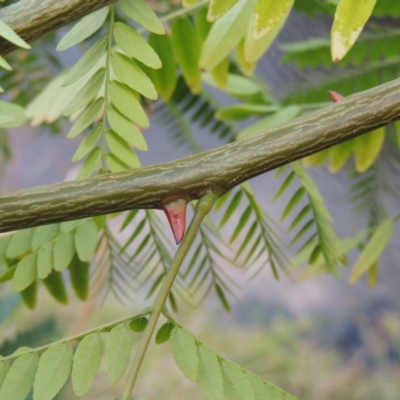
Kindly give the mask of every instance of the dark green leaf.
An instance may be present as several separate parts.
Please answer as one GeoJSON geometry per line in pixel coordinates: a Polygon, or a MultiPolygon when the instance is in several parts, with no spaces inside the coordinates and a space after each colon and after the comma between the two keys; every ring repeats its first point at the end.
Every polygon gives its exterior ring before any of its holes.
{"type": "Polygon", "coordinates": [[[81,261],[75,254],[72,260],[68,267],[70,274],[70,278],[72,286],[78,298],[85,301],[89,292],[89,263],[81,261]]]}
{"type": "Polygon", "coordinates": [[[129,322],[129,327],[132,331],[137,332],[139,333],[144,331],[146,327],[148,322],[148,318],[144,317],[138,317],[129,322]]]}
{"type": "Polygon", "coordinates": [[[61,273],[53,270],[44,280],[43,278],[43,283],[53,298],[60,302],[62,304],[68,304],[68,297],[63,278],[61,273]]]}
{"type": "Polygon", "coordinates": [[[171,322],[167,322],[160,327],[156,335],[155,340],[156,344],[161,344],[169,340],[170,338],[171,333],[175,327],[175,325],[171,322]]]}

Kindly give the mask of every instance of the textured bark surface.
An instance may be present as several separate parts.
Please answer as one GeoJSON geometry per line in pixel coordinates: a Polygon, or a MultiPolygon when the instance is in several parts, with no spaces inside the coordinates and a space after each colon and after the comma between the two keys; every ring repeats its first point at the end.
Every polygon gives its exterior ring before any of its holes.
{"type": "MultiPolygon", "coordinates": [[[[117,0],[20,0],[19,2],[3,8],[0,11],[0,19],[10,26],[13,30],[27,42],[30,43],[44,35],[45,33],[54,31],[65,25],[94,11],[115,2],[117,0]]],[[[16,48],[12,43],[0,38],[0,54],[3,55],[16,48]]]]}
{"type": "Polygon", "coordinates": [[[370,90],[347,97],[338,103],[299,118],[288,124],[248,138],[202,153],[175,161],[117,174],[111,174],[84,180],[61,183],[49,186],[43,186],[2,194],[0,200],[0,232],[126,210],[144,208],[161,208],[163,202],[169,199],[183,198],[189,201],[200,197],[211,188],[222,193],[255,176],[347,140],[400,118],[400,79],[393,81],[370,90]]]}

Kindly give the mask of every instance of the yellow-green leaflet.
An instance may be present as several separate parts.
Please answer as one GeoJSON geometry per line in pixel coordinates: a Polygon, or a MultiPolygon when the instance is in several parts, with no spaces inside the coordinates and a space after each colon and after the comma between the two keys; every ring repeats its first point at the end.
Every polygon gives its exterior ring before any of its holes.
{"type": "Polygon", "coordinates": [[[357,39],[370,16],[377,0],[341,0],[336,9],[334,21],[331,33],[331,54],[333,62],[338,62],[345,56],[357,39]]]}
{"type": "Polygon", "coordinates": [[[257,0],[257,3],[254,15],[253,24],[253,31],[252,38],[256,40],[260,39],[274,28],[288,13],[294,4],[294,0],[257,0]]]}

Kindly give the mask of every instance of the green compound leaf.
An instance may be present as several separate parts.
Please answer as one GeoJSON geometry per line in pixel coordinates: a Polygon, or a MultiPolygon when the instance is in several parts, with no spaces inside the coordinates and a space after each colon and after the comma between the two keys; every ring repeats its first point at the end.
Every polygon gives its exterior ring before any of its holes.
{"type": "Polygon", "coordinates": [[[99,29],[103,24],[109,12],[109,7],[105,7],[86,16],[73,26],[73,27],[61,40],[58,45],[56,49],[58,51],[62,51],[67,49],[83,41],[89,37],[99,29]]]}
{"type": "Polygon", "coordinates": [[[378,225],[367,244],[362,251],[357,259],[348,282],[353,284],[359,280],[361,276],[371,269],[377,261],[389,243],[394,230],[394,223],[392,219],[387,219],[378,225]]]}
{"type": "Polygon", "coordinates": [[[95,72],[78,92],[71,100],[65,110],[63,114],[65,116],[69,116],[82,108],[92,101],[98,94],[103,84],[105,77],[105,68],[101,68],[95,72]]]}
{"type": "Polygon", "coordinates": [[[74,238],[76,251],[79,257],[82,261],[89,261],[93,256],[95,252],[97,246],[98,238],[98,233],[97,226],[92,219],[88,219],[77,227],[74,238]]]}
{"type": "Polygon", "coordinates": [[[178,327],[175,327],[171,334],[171,339],[170,337],[172,351],[174,359],[177,365],[184,375],[191,381],[195,382],[197,377],[198,365],[197,348],[196,343],[192,335],[187,331],[178,327]]]}
{"type": "Polygon", "coordinates": [[[53,268],[53,242],[50,242],[43,244],[37,253],[37,274],[40,279],[45,279],[51,272],[53,268]]]}
{"type": "Polygon", "coordinates": [[[376,0],[340,0],[335,13],[334,21],[331,33],[331,50],[332,60],[335,62],[339,62],[347,53],[356,41],[372,12],[376,2],[376,0]]]}
{"type": "Polygon", "coordinates": [[[236,4],[238,0],[211,0],[209,6],[208,10],[207,19],[210,23],[216,20],[225,14],[232,6],[236,4]]]}
{"type": "Polygon", "coordinates": [[[124,13],[129,17],[146,28],[151,32],[161,35],[165,34],[165,30],[162,23],[157,17],[153,10],[147,5],[145,1],[141,0],[120,0],[119,3],[124,13]]]}
{"type": "Polygon", "coordinates": [[[156,100],[158,96],[155,88],[152,82],[147,76],[133,60],[126,56],[122,54],[117,52],[113,52],[111,56],[111,63],[113,71],[120,81],[149,99],[156,100]]]}
{"type": "Polygon", "coordinates": [[[243,371],[238,365],[226,360],[222,362],[222,370],[224,383],[225,393],[226,398],[230,400],[255,400],[252,388],[243,371]]]}
{"type": "Polygon", "coordinates": [[[259,40],[265,35],[269,33],[288,13],[294,4],[294,0],[282,0],[278,1],[272,0],[257,0],[257,4],[255,10],[253,24],[253,29],[252,38],[255,40],[259,40]]]}
{"type": "Polygon", "coordinates": [[[232,49],[236,46],[246,33],[253,9],[254,4],[254,0],[239,0],[224,16],[214,23],[203,45],[200,58],[200,68],[207,70],[211,70],[227,57],[232,49]]]}
{"type": "Polygon", "coordinates": [[[99,124],[94,127],[89,133],[81,142],[78,148],[72,158],[72,161],[75,162],[79,161],[91,151],[93,150],[97,143],[100,138],[102,131],[102,126],[99,124]]]}
{"type": "Polygon", "coordinates": [[[61,271],[66,268],[67,268],[71,261],[74,254],[75,254],[74,237],[71,232],[66,232],[61,235],[56,239],[54,243],[53,254],[53,263],[55,271],[61,271]]]}
{"type": "Polygon", "coordinates": [[[14,361],[9,370],[2,386],[0,390],[0,400],[24,400],[30,391],[33,383],[39,359],[38,355],[35,352],[30,354],[26,354],[19,357],[14,361]]]}
{"type": "Polygon", "coordinates": [[[138,317],[129,322],[129,328],[133,331],[139,333],[144,331],[146,327],[148,322],[148,318],[144,317],[138,317]]]}
{"type": "Polygon", "coordinates": [[[114,156],[116,157],[132,168],[140,168],[140,162],[137,156],[130,147],[128,143],[114,132],[112,131],[107,131],[106,138],[107,144],[114,156]]]}
{"type": "Polygon", "coordinates": [[[175,57],[172,46],[171,40],[169,35],[164,35],[162,36],[151,33],[148,38],[148,42],[156,52],[160,58],[162,63],[162,68],[157,70],[151,69],[150,68],[146,69],[146,73],[149,77],[163,100],[166,102],[171,98],[175,90],[177,82],[176,65],[175,57]]]}
{"type": "Polygon", "coordinates": [[[95,147],[88,156],[84,162],[78,174],[78,179],[86,178],[90,176],[96,171],[98,166],[101,159],[102,151],[100,147],[95,147]]]}
{"type": "Polygon", "coordinates": [[[55,271],[53,270],[44,280],[43,278],[43,283],[47,289],[54,299],[58,301],[62,304],[68,304],[68,297],[63,278],[61,272],[55,271]]]}
{"type": "Polygon", "coordinates": [[[106,51],[108,38],[105,36],[103,36],[94,43],[84,54],[81,58],[72,68],[68,73],[64,79],[63,86],[67,86],[73,83],[93,68],[100,59],[105,52],[106,51]]]}
{"type": "Polygon", "coordinates": [[[149,67],[157,69],[161,68],[162,64],[157,54],[153,49],[139,33],[129,26],[120,22],[116,22],[114,29],[114,37],[117,44],[127,55],[138,60],[149,67]]]}
{"type": "Polygon", "coordinates": [[[171,322],[167,322],[161,326],[156,335],[155,340],[156,344],[161,344],[169,340],[170,338],[171,333],[175,327],[175,326],[176,325],[171,322]]]}
{"type": "Polygon", "coordinates": [[[192,92],[198,94],[201,90],[201,77],[199,65],[200,47],[195,30],[190,21],[186,18],[179,18],[172,23],[172,43],[184,78],[188,86],[192,92]]]}
{"type": "Polygon", "coordinates": [[[103,344],[101,336],[99,333],[94,333],[87,336],[80,342],[73,358],[72,377],[72,383],[75,394],[79,397],[84,395],[89,389],[97,373],[99,368],[103,350],[103,344]]]}
{"type": "Polygon", "coordinates": [[[12,235],[6,251],[7,258],[15,258],[20,256],[25,253],[31,249],[31,245],[34,229],[27,229],[21,230],[12,235]]]}
{"type": "Polygon", "coordinates": [[[149,120],[145,112],[137,98],[134,92],[127,86],[117,81],[112,80],[109,85],[110,91],[110,96],[113,104],[121,114],[142,127],[147,128],[149,127],[149,120]]]}
{"type": "Polygon", "coordinates": [[[104,98],[102,97],[95,101],[80,115],[71,128],[67,136],[67,138],[71,139],[75,137],[84,131],[88,126],[94,122],[97,116],[98,116],[104,105],[104,98]]]}
{"type": "Polygon", "coordinates": [[[1,20],[0,21],[0,36],[19,47],[26,49],[30,49],[32,47],[27,43],[14,32],[6,23],[1,20]]]}
{"type": "Polygon", "coordinates": [[[224,392],[222,375],[220,366],[216,355],[212,349],[204,345],[198,345],[198,357],[199,363],[198,368],[197,381],[203,391],[205,397],[209,400],[224,400],[224,392]]]}
{"type": "Polygon", "coordinates": [[[70,274],[70,278],[72,286],[78,298],[85,301],[89,292],[89,263],[81,261],[75,254],[72,260],[68,267],[70,274]]]}
{"type": "Polygon", "coordinates": [[[132,343],[132,336],[125,324],[121,324],[113,328],[108,335],[106,345],[107,366],[110,379],[113,384],[117,383],[123,376],[128,365],[131,353],[132,343]]]}
{"type": "Polygon", "coordinates": [[[42,355],[40,359],[35,379],[33,399],[36,400],[52,400],[65,384],[71,371],[73,356],[73,351],[71,346],[68,342],[64,344],[57,344],[47,349],[42,355]]]}
{"type": "Polygon", "coordinates": [[[37,259],[36,254],[30,254],[22,259],[18,264],[11,283],[11,290],[15,292],[19,292],[23,290],[33,283],[36,277],[37,273],[37,265],[36,261],[37,259]]]}
{"type": "Polygon", "coordinates": [[[115,132],[123,139],[130,144],[142,151],[147,151],[147,144],[142,134],[136,126],[129,120],[117,111],[115,108],[111,107],[107,113],[107,118],[110,125],[115,132]]]}

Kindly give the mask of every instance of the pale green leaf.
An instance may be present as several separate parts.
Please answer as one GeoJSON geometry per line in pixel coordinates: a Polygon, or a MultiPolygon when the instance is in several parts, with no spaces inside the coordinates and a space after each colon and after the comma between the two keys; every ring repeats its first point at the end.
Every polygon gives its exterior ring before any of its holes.
{"type": "Polygon", "coordinates": [[[236,211],[240,203],[243,196],[243,192],[244,191],[240,190],[236,192],[231,201],[227,207],[221,220],[219,224],[219,229],[221,229],[228,221],[231,217],[236,211]]]}
{"type": "Polygon", "coordinates": [[[34,231],[32,228],[21,230],[13,234],[7,248],[6,253],[7,258],[15,258],[25,253],[31,249],[31,244],[34,231]]]}
{"type": "Polygon", "coordinates": [[[175,327],[175,325],[171,322],[167,322],[160,327],[156,334],[155,340],[156,344],[161,344],[169,340],[172,332],[175,327]]]}
{"type": "Polygon", "coordinates": [[[197,0],[182,0],[182,4],[185,8],[189,8],[194,6],[195,4],[196,6],[197,0]]]}
{"type": "Polygon", "coordinates": [[[24,400],[30,391],[33,383],[39,359],[38,355],[35,353],[22,355],[15,360],[11,366],[2,386],[0,390],[0,400],[24,400]]]}
{"type": "Polygon", "coordinates": [[[162,35],[162,36],[151,33],[148,38],[148,42],[157,53],[161,60],[162,64],[162,68],[158,70],[151,69],[149,68],[145,71],[153,83],[158,92],[164,101],[168,101],[174,93],[177,81],[176,66],[175,55],[174,55],[170,37],[169,35],[162,35]]]}
{"type": "Polygon", "coordinates": [[[376,0],[340,0],[335,13],[334,21],[331,33],[331,50],[332,60],[336,62],[340,61],[347,53],[356,41],[372,12],[376,2],[376,0]]]}
{"type": "Polygon", "coordinates": [[[110,125],[113,130],[122,138],[127,142],[142,151],[147,151],[147,144],[142,134],[136,126],[129,120],[112,107],[107,111],[107,118],[110,125]]]}
{"type": "MultiPolygon", "coordinates": [[[[228,74],[228,80],[224,91],[233,96],[241,98],[245,98],[260,93],[260,86],[248,78],[237,74],[228,74]]],[[[219,87],[215,80],[211,73],[203,73],[202,78],[206,83],[215,87],[219,87]]]]}
{"type": "Polygon", "coordinates": [[[161,35],[165,34],[165,30],[163,25],[154,12],[146,2],[142,0],[120,0],[119,3],[124,13],[129,17],[146,28],[151,32],[161,35]]]}
{"type": "Polygon", "coordinates": [[[149,99],[156,100],[158,96],[155,88],[152,82],[133,60],[126,56],[122,54],[117,52],[113,52],[111,56],[111,62],[112,68],[114,72],[120,81],[149,99]]]}
{"type": "Polygon", "coordinates": [[[349,279],[349,283],[354,283],[375,264],[387,246],[392,236],[394,229],[394,223],[392,219],[386,219],[377,226],[367,244],[361,252],[356,261],[349,279]]]}
{"type": "Polygon", "coordinates": [[[255,400],[252,388],[243,371],[239,366],[229,361],[225,360],[222,364],[223,377],[226,397],[230,400],[255,400]]]}
{"type": "Polygon", "coordinates": [[[0,57],[0,67],[10,71],[11,69],[12,71],[12,68],[6,60],[1,56],[0,57]]]}
{"type": "Polygon", "coordinates": [[[74,237],[76,251],[79,257],[83,261],[89,261],[93,256],[95,252],[97,246],[98,240],[98,235],[97,226],[92,219],[87,219],[81,224],[77,227],[74,237]]]}
{"type": "Polygon", "coordinates": [[[224,400],[224,392],[222,375],[220,366],[216,355],[211,348],[204,345],[198,345],[198,358],[199,362],[198,367],[197,381],[203,391],[205,397],[209,400],[224,400]]]}
{"type": "Polygon", "coordinates": [[[255,116],[261,115],[277,111],[277,107],[263,104],[236,104],[220,108],[219,108],[215,114],[215,118],[222,120],[226,120],[233,121],[245,119],[250,117],[255,116]]]}
{"type": "Polygon", "coordinates": [[[101,159],[102,151],[100,147],[95,147],[90,153],[82,165],[77,177],[78,179],[87,178],[93,174],[96,171],[101,159]]]}
{"type": "MultiPolygon", "coordinates": [[[[272,23],[272,26],[268,28],[266,26],[267,32],[263,33],[259,38],[255,39],[253,36],[253,27],[249,25],[246,36],[244,42],[244,46],[243,51],[245,62],[251,64],[257,62],[264,54],[267,51],[278,35],[283,27],[290,12],[290,10],[293,4],[293,0],[284,1],[280,2],[273,1],[273,5],[274,4],[281,6],[286,6],[282,3],[292,3],[286,13],[276,23],[269,19],[265,22],[272,23]]],[[[259,22],[263,17],[258,14],[257,8],[254,15],[254,21],[257,21],[257,17],[260,17],[259,22]]],[[[258,0],[257,7],[262,1],[258,0]]],[[[274,16],[278,17],[277,15],[274,16]]]]}
{"type": "Polygon", "coordinates": [[[14,266],[7,269],[0,275],[0,282],[6,282],[12,279],[14,275],[15,271],[17,267],[17,265],[14,265],[14,266]]]}
{"type": "Polygon", "coordinates": [[[60,232],[69,232],[73,230],[78,227],[81,223],[81,221],[79,220],[73,220],[69,221],[65,221],[60,223],[60,232]]]}
{"type": "Polygon", "coordinates": [[[294,4],[294,0],[282,0],[278,1],[272,0],[257,0],[257,4],[255,9],[253,23],[253,29],[252,38],[257,41],[267,34],[283,20],[287,15],[294,4]]]}
{"type": "Polygon", "coordinates": [[[98,30],[103,24],[109,12],[109,7],[105,7],[86,16],[73,26],[71,30],[62,38],[58,45],[56,49],[58,51],[62,51],[67,49],[83,41],[89,37],[98,30]]]}
{"type": "Polygon", "coordinates": [[[200,68],[207,70],[211,70],[227,57],[232,49],[236,46],[246,33],[253,9],[255,0],[239,0],[224,16],[214,23],[203,45],[200,58],[200,68]]]}
{"type": "Polygon", "coordinates": [[[122,161],[129,166],[133,168],[140,168],[140,162],[137,156],[129,146],[128,143],[114,132],[112,131],[107,131],[106,138],[107,144],[113,154],[122,161]]]}
{"type": "Polygon", "coordinates": [[[93,123],[100,112],[104,106],[104,98],[99,98],[95,101],[80,115],[71,128],[67,136],[70,139],[74,138],[86,129],[89,125],[93,123]]]}
{"type": "Polygon", "coordinates": [[[74,239],[74,235],[70,232],[66,232],[58,237],[54,242],[53,253],[53,263],[55,271],[61,271],[66,268],[67,268],[72,259],[75,252],[74,239]]]}
{"type": "Polygon", "coordinates": [[[50,224],[52,225],[48,225],[40,226],[34,229],[31,246],[32,250],[34,251],[36,250],[45,243],[48,242],[54,238],[59,232],[59,224],[50,224]]]}
{"type": "Polygon", "coordinates": [[[127,170],[131,168],[120,159],[113,154],[111,153],[107,153],[106,156],[106,161],[109,168],[111,172],[115,173],[127,170]]]}
{"type": "Polygon", "coordinates": [[[123,376],[128,365],[131,353],[132,343],[132,336],[125,324],[120,324],[113,328],[108,335],[106,345],[107,366],[110,379],[113,384],[117,383],[123,376]]]}
{"type": "Polygon", "coordinates": [[[51,272],[53,268],[53,242],[49,242],[44,244],[43,244],[37,253],[37,274],[40,279],[45,279],[51,272]]]}
{"type": "Polygon", "coordinates": [[[350,157],[353,151],[354,140],[350,140],[339,144],[332,147],[328,149],[329,161],[329,170],[331,173],[335,173],[342,169],[350,157]]]}
{"type": "Polygon", "coordinates": [[[19,47],[26,49],[30,49],[32,47],[27,43],[13,31],[13,29],[9,27],[6,23],[1,20],[0,21],[0,36],[19,47]]]}
{"type": "Polygon", "coordinates": [[[256,400],[264,400],[268,399],[275,400],[295,400],[295,398],[285,393],[280,389],[266,382],[261,378],[259,376],[249,372],[246,372],[246,376],[249,383],[250,384],[256,400]]]}
{"type": "Polygon", "coordinates": [[[298,116],[301,112],[301,108],[297,106],[288,106],[284,107],[275,113],[256,122],[245,129],[237,135],[237,139],[242,139],[272,129],[285,123],[289,122],[298,116]]]}
{"type": "Polygon", "coordinates": [[[84,75],[93,68],[100,59],[106,50],[108,40],[107,36],[103,36],[96,41],[83,55],[80,59],[71,69],[66,76],[63,82],[63,86],[69,85],[77,80],[84,75]]]}
{"type": "Polygon", "coordinates": [[[85,336],[79,344],[73,359],[72,376],[72,383],[75,394],[79,397],[84,395],[89,389],[97,373],[99,368],[103,350],[103,344],[101,336],[99,333],[95,333],[85,336]]]}
{"type": "Polygon", "coordinates": [[[201,77],[199,65],[200,48],[196,33],[190,21],[186,18],[179,18],[174,21],[172,25],[172,35],[171,37],[176,56],[184,78],[188,86],[193,93],[199,93],[201,90],[201,77]]]}
{"type": "Polygon", "coordinates": [[[9,365],[8,361],[0,361],[0,387],[4,386],[3,385],[3,383],[9,370],[9,365]]]}
{"type": "Polygon", "coordinates": [[[71,370],[73,355],[73,351],[71,346],[68,342],[63,344],[57,344],[50,347],[43,353],[40,359],[35,379],[33,399],[36,400],[52,400],[65,384],[67,380],[71,370]]]}
{"type": "Polygon", "coordinates": [[[30,254],[22,259],[18,264],[17,268],[12,279],[11,290],[15,292],[19,292],[23,290],[33,283],[36,277],[37,273],[37,262],[36,264],[37,259],[36,254],[30,254]]]}
{"type": "Polygon", "coordinates": [[[105,77],[105,68],[101,68],[95,72],[71,100],[64,111],[63,116],[69,116],[76,112],[91,102],[98,94],[103,84],[105,77]]]}
{"type": "Polygon", "coordinates": [[[114,37],[117,44],[127,55],[140,61],[144,64],[152,68],[156,69],[161,68],[162,64],[160,59],[157,54],[153,49],[146,41],[142,36],[131,27],[127,25],[120,22],[116,22],[114,29],[114,37]]]}
{"type": "Polygon", "coordinates": [[[184,375],[191,381],[195,382],[197,377],[198,365],[197,348],[196,343],[192,335],[187,331],[178,327],[177,327],[172,331],[170,340],[171,344],[172,353],[175,361],[177,365],[184,375]]]}
{"type": "Polygon", "coordinates": [[[145,128],[149,127],[149,120],[146,114],[136,96],[134,92],[127,86],[117,81],[112,80],[109,85],[110,91],[110,96],[113,104],[118,110],[122,114],[126,117],[132,121],[145,128]]]}
{"type": "Polygon", "coordinates": [[[209,6],[208,10],[207,19],[210,23],[216,20],[225,14],[228,10],[232,8],[232,6],[236,4],[238,0],[211,0],[209,6]]]}
{"type": "Polygon", "coordinates": [[[93,149],[97,143],[102,133],[102,129],[103,129],[102,125],[98,124],[92,129],[89,133],[81,142],[78,148],[72,158],[72,161],[75,162],[79,161],[93,149]]]}
{"type": "Polygon", "coordinates": [[[24,123],[27,119],[24,108],[16,104],[11,103],[3,101],[0,101],[0,112],[5,118],[0,124],[1,127],[6,128],[13,128],[18,127],[24,123]]]}
{"type": "Polygon", "coordinates": [[[368,170],[372,166],[379,155],[381,151],[384,142],[385,134],[385,127],[382,127],[357,137],[353,141],[353,149],[355,156],[355,165],[357,172],[362,173],[368,170]]]}

